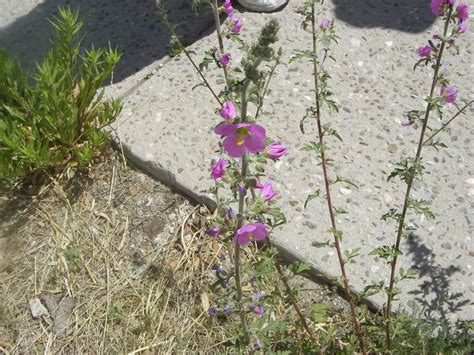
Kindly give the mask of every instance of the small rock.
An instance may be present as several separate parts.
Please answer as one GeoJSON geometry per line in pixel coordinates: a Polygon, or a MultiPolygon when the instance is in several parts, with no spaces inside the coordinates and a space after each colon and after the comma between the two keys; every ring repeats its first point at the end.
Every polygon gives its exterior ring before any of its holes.
{"type": "Polygon", "coordinates": [[[165,227],[165,223],[163,221],[160,217],[156,216],[151,220],[143,224],[143,231],[150,237],[154,237],[163,231],[165,227]]]}
{"type": "Polygon", "coordinates": [[[470,178],[464,181],[468,184],[473,185],[474,185],[474,178],[470,178]]]}
{"type": "Polygon", "coordinates": [[[474,188],[472,188],[468,190],[468,195],[469,197],[473,197],[474,195],[474,188]]]}
{"type": "Polygon", "coordinates": [[[448,250],[452,249],[452,247],[450,243],[448,242],[444,242],[446,243],[442,243],[441,246],[443,248],[448,250]]]}
{"type": "Polygon", "coordinates": [[[348,195],[352,193],[353,192],[349,189],[343,187],[342,186],[339,190],[341,194],[346,195],[348,195]]]}
{"type": "Polygon", "coordinates": [[[388,151],[391,153],[395,153],[397,150],[397,145],[395,144],[389,144],[388,147],[388,151]]]}
{"type": "Polygon", "coordinates": [[[45,316],[49,315],[48,311],[45,306],[41,303],[40,299],[36,298],[29,300],[29,308],[33,318],[40,318],[41,316],[45,316]]]}

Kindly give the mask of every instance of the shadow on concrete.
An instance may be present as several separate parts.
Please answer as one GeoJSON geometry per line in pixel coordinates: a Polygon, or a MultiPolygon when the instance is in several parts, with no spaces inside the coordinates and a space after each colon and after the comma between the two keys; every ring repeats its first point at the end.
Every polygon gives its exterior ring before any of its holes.
{"type": "MultiPolygon", "coordinates": [[[[154,0],[46,0],[36,6],[28,13],[4,27],[0,27],[0,47],[4,47],[10,55],[16,56],[28,68],[32,68],[41,58],[49,46],[49,38],[52,33],[52,27],[47,19],[57,15],[59,6],[69,6],[74,9],[79,7],[81,19],[84,23],[82,35],[84,35],[83,48],[89,48],[92,44],[96,47],[106,47],[110,44],[122,52],[123,56],[114,73],[114,81],[119,82],[157,60],[168,54],[169,33],[157,13],[154,0]]],[[[184,37],[184,42],[193,42],[213,31],[213,19],[208,8],[201,9],[197,15],[191,10],[191,0],[161,0],[169,12],[170,21],[183,24],[177,29],[178,34],[184,37]]]]}
{"type": "Polygon", "coordinates": [[[450,277],[462,270],[457,266],[451,265],[445,268],[436,262],[436,256],[431,249],[427,248],[420,240],[418,236],[410,234],[407,240],[408,254],[412,254],[413,262],[412,268],[418,272],[417,277],[423,280],[417,290],[410,291],[410,294],[414,295],[416,300],[421,306],[425,316],[428,321],[449,321],[448,315],[462,312],[462,307],[472,302],[463,298],[462,292],[456,292],[450,288],[450,277]]]}
{"type": "Polygon", "coordinates": [[[399,31],[413,33],[417,33],[425,31],[437,18],[431,13],[429,6],[429,1],[425,0],[332,0],[336,7],[335,13],[336,18],[349,24],[356,27],[369,28],[377,27],[393,29],[399,31]]]}

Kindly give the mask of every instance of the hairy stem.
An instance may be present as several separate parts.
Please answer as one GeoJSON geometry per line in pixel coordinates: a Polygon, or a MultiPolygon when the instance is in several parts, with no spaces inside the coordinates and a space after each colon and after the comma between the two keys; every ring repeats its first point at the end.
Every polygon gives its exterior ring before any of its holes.
{"type": "Polygon", "coordinates": [[[461,114],[470,106],[474,103],[474,100],[473,100],[468,103],[461,109],[450,119],[445,123],[436,131],[423,142],[424,147],[426,145],[436,136],[442,131],[455,119],[461,114]]]}
{"type": "MultiPolygon", "coordinates": [[[[213,11],[217,34],[219,47],[220,55],[221,56],[225,54],[223,41],[221,27],[219,15],[219,8],[217,0],[213,0],[213,11]]],[[[226,86],[227,91],[230,87],[229,82],[228,71],[226,66],[222,66],[224,74],[226,85],[226,86]]]]}
{"type": "MultiPolygon", "coordinates": [[[[237,301],[241,323],[242,328],[244,335],[245,344],[249,346],[250,338],[247,321],[245,312],[242,308],[242,300],[243,296],[240,269],[240,245],[235,242],[234,253],[234,269],[237,293],[237,301]]],[[[236,230],[242,227],[244,221],[245,207],[245,198],[244,194],[239,194],[239,206],[236,230]]],[[[246,112],[247,93],[248,85],[245,85],[242,90],[241,95],[242,106],[241,113],[241,121],[245,122],[246,112]]],[[[242,157],[241,176],[244,181],[248,172],[248,156],[246,152],[242,157]]]]}
{"type": "MultiPolygon", "coordinates": [[[[387,290],[387,300],[385,310],[385,333],[387,348],[390,353],[392,349],[392,341],[390,333],[392,306],[393,293],[398,255],[400,251],[400,245],[404,229],[405,220],[409,206],[410,196],[415,174],[411,174],[408,178],[402,211],[399,221],[395,246],[395,252],[390,264],[390,277],[389,286],[387,290]]],[[[433,107],[432,100],[436,85],[439,78],[439,72],[442,56],[447,42],[444,39],[441,44],[434,69],[434,73],[429,96],[430,100],[427,105],[419,140],[414,162],[414,167],[418,164],[420,160],[422,149],[424,145],[424,137],[428,124],[429,117],[433,107]]],[[[443,38],[446,38],[447,33],[452,12],[452,8],[451,6],[444,27],[443,38]]]]}
{"type": "Polygon", "coordinates": [[[321,157],[326,194],[327,205],[331,223],[334,240],[343,281],[347,300],[349,304],[351,312],[351,317],[356,335],[359,343],[359,349],[363,355],[367,353],[364,342],[362,330],[356,312],[356,308],[345,267],[345,264],[339,238],[337,234],[336,220],[332,203],[326,157],[325,159],[324,134],[321,123],[320,101],[321,101],[319,90],[319,75],[317,55],[317,40],[315,11],[315,7],[313,3],[312,8],[312,19],[313,61],[314,90],[315,94],[316,108],[316,118],[320,147],[320,159],[321,157]]]}

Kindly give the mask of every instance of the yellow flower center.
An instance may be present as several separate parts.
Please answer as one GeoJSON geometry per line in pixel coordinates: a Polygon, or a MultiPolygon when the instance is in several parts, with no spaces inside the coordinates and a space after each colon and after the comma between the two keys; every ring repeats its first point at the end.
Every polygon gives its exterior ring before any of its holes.
{"type": "Polygon", "coordinates": [[[246,234],[246,236],[249,241],[253,241],[254,239],[254,237],[252,233],[250,232],[246,234]]]}
{"type": "Polygon", "coordinates": [[[237,135],[237,140],[236,144],[239,146],[243,145],[245,143],[245,139],[248,135],[249,137],[249,132],[247,128],[243,127],[240,128],[238,128],[235,132],[236,137],[237,135]]]}

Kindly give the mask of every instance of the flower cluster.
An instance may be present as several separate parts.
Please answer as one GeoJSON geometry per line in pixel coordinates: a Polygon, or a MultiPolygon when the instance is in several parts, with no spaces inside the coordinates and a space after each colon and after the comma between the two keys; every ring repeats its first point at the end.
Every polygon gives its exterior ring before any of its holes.
{"type": "MultiPolygon", "coordinates": [[[[466,22],[469,17],[469,11],[467,4],[461,2],[455,7],[456,0],[431,0],[430,7],[433,14],[437,16],[450,16],[450,20],[454,20],[456,23],[451,34],[450,38],[443,38],[439,35],[435,35],[433,39],[440,41],[446,41],[449,43],[454,43],[455,36],[466,32],[467,28],[466,22]]],[[[435,61],[438,57],[440,44],[436,45],[430,41],[428,45],[423,46],[417,49],[417,53],[421,60],[427,63],[435,61]]],[[[448,84],[446,80],[443,80],[440,84],[439,95],[440,99],[443,104],[451,104],[456,101],[458,92],[454,86],[448,84]]]]}

